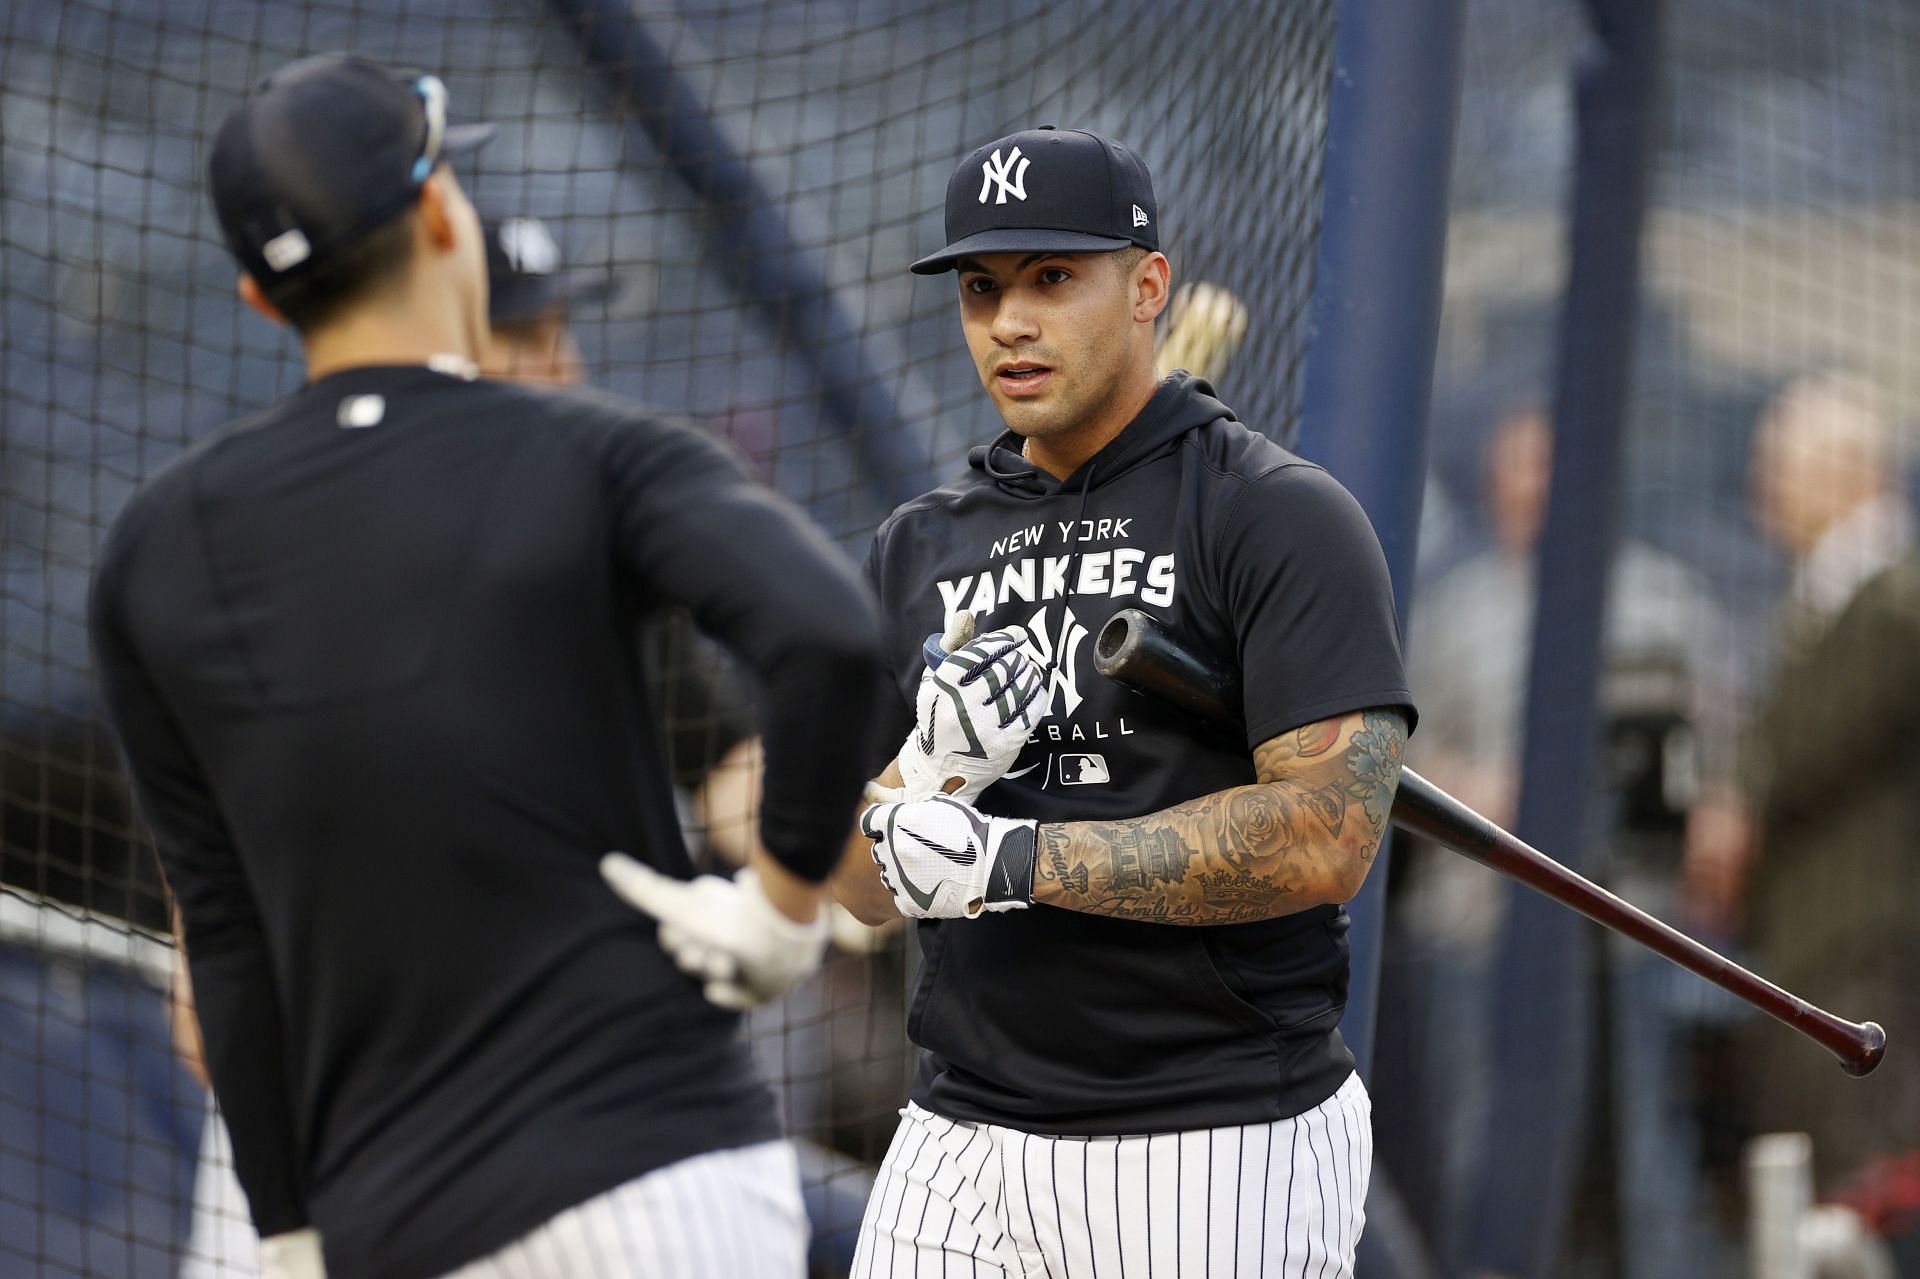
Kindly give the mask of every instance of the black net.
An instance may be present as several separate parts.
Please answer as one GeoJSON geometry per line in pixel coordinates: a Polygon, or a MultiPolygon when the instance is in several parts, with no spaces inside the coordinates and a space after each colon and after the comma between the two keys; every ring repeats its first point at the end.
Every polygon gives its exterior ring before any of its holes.
{"type": "MultiPolygon", "coordinates": [[[[1887,0],[1670,0],[1642,263],[1638,342],[1627,414],[1621,538],[1612,576],[1599,709],[1608,740],[1586,872],[1842,1016],[1917,1025],[1911,991],[1920,928],[1895,908],[1916,886],[1912,836],[1920,830],[1911,753],[1896,743],[1913,710],[1916,626],[1910,440],[1920,383],[1920,262],[1914,244],[1920,13],[1887,0]]],[[[1411,638],[1424,719],[1409,762],[1494,816],[1511,816],[1519,767],[1545,434],[1568,260],[1575,70],[1590,38],[1584,4],[1471,0],[1426,529],[1411,638]]],[[[1676,970],[1593,932],[1585,1085],[1567,1096],[1584,1117],[1571,1223],[1555,1273],[1636,1276],[1769,1274],[1779,1258],[1746,1256],[1749,1231],[1792,1237],[1799,1225],[1755,1198],[1743,1160],[1752,1138],[1778,1129],[1811,1133],[1814,1194],[1854,1205],[1914,1263],[1916,1084],[1890,1053],[1883,1076],[1849,1082],[1824,1051],[1676,970]]],[[[1503,1108],[1485,1080],[1508,1046],[1490,1042],[1496,1010],[1533,978],[1489,966],[1515,890],[1460,860],[1426,852],[1405,858],[1394,966],[1407,1002],[1404,1067],[1422,1082],[1379,1088],[1382,1152],[1446,1267],[1474,1269],[1487,1206],[1475,1200],[1503,1108]]]]}
{"type": "MultiPolygon", "coordinates": [[[[951,164],[978,142],[1036,122],[1095,128],[1125,139],[1153,168],[1177,279],[1225,285],[1248,310],[1248,339],[1221,384],[1245,419],[1284,437],[1294,417],[1315,241],[1333,0],[1266,0],[1168,8],[1157,3],[779,0],[704,5],[518,0],[4,0],[0,5],[0,801],[0,1273],[103,1275],[221,1273],[215,1254],[244,1257],[244,1207],[214,1176],[194,1210],[195,1159],[218,1172],[217,1129],[203,1129],[204,1095],[169,1050],[167,903],[96,719],[84,630],[87,577],[106,527],[137,485],[191,442],[296,387],[301,371],[290,339],[240,307],[203,187],[209,134],[240,93],[284,60],[336,49],[441,73],[457,116],[498,122],[499,138],[459,172],[484,217],[540,219],[562,259],[572,336],[588,381],[705,423],[858,555],[890,506],[942,477],[996,427],[958,336],[951,278],[914,279],[904,264],[940,242],[940,208],[951,164]]],[[[750,1023],[804,1152],[822,1272],[843,1262],[909,1069],[901,1018],[908,962],[897,937],[851,930],[820,980],[750,1023]]],[[[723,861],[752,821],[753,700],[702,638],[675,624],[652,636],[691,842],[723,861]]]]}

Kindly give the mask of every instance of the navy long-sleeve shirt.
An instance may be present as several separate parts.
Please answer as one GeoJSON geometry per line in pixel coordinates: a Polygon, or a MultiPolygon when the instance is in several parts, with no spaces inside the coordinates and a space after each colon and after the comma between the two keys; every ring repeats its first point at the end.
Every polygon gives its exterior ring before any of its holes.
{"type": "Polygon", "coordinates": [[[180,909],[212,1078],[233,1135],[236,1167],[263,1235],[314,1224],[336,1277],[436,1275],[496,1248],[573,1203],[679,1158],[775,1136],[773,1105],[737,1039],[735,1018],[707,1004],[658,947],[654,925],[613,896],[596,873],[603,852],[622,848],[670,873],[689,873],[635,643],[636,626],[658,605],[683,604],[760,679],[767,703],[763,842],[790,869],[821,880],[837,858],[858,793],[877,677],[875,611],[851,567],[795,509],[747,478],[727,452],[699,433],[601,396],[459,379],[410,365],[337,372],[193,451],[139,492],[111,533],[95,583],[92,630],[107,705],[180,909]]]}

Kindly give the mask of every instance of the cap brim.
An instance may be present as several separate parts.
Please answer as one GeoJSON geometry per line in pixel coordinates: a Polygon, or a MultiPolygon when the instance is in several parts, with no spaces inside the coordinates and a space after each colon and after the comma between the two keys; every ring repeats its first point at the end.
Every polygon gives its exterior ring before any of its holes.
{"type": "Polygon", "coordinates": [[[475,151],[493,139],[498,129],[491,122],[459,125],[450,125],[446,128],[439,155],[443,162],[475,151]]]}
{"type": "Polygon", "coordinates": [[[608,277],[533,276],[516,275],[503,278],[490,278],[489,322],[494,328],[529,323],[543,318],[557,306],[567,313],[606,302],[615,293],[615,281],[608,277]]]}
{"type": "Polygon", "coordinates": [[[934,275],[952,269],[959,259],[992,253],[1077,252],[1114,252],[1128,247],[1134,241],[1066,230],[998,228],[977,233],[954,242],[937,252],[912,263],[910,270],[915,274],[934,275]]]}

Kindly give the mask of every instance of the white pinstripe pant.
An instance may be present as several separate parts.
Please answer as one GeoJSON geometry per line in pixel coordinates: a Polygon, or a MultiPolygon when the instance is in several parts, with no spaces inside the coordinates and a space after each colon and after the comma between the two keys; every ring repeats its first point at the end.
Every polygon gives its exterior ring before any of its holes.
{"type": "Polygon", "coordinates": [[[1356,1074],[1323,1104],[1292,1119],[1238,1127],[1125,1137],[1042,1137],[999,1126],[952,1121],[910,1103],[881,1169],[863,1223],[852,1279],[917,1279],[924,1275],[1027,1279],[1351,1279],[1372,1158],[1369,1097],[1356,1074]]]}
{"type": "Polygon", "coordinates": [[[805,1272],[809,1230],[803,1209],[796,1155],[790,1143],[778,1141],[700,1155],[649,1173],[566,1210],[509,1245],[458,1270],[445,1279],[799,1279],[805,1272]]]}

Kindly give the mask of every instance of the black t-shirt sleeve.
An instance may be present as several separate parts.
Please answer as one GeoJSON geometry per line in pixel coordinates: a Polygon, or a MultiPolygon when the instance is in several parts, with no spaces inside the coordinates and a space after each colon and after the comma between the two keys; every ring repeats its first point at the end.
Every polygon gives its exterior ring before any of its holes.
{"type": "Polygon", "coordinates": [[[236,1174],[248,1198],[255,1227],[265,1237],[300,1228],[308,1221],[284,1052],[284,1028],[263,927],[247,875],[196,755],[154,686],[120,618],[118,557],[110,547],[97,579],[90,614],[91,637],[107,715],[123,747],[134,789],[180,913],[206,1066],[230,1129],[236,1174]]]}
{"type": "Polygon", "coordinates": [[[881,563],[885,530],[873,540],[863,569],[869,587],[880,603],[883,629],[882,678],[877,682],[875,727],[867,754],[867,770],[870,776],[878,776],[893,759],[915,722],[913,707],[903,696],[890,658],[896,647],[884,630],[893,614],[886,601],[881,563]]]}
{"type": "Polygon", "coordinates": [[[871,688],[878,675],[877,611],[851,564],[794,506],[748,477],[730,453],[691,427],[642,419],[608,436],[606,470],[612,489],[617,555],[646,590],[664,602],[685,605],[700,627],[736,653],[758,678],[765,693],[765,773],[760,835],[769,852],[797,874],[819,882],[833,870],[864,780],[863,767],[875,709],[871,698],[848,693],[871,688]]]}
{"type": "Polygon", "coordinates": [[[1413,725],[1415,712],[1404,671],[1391,582],[1378,540],[1360,504],[1324,470],[1310,465],[1285,465],[1268,471],[1246,484],[1221,526],[1218,547],[1225,611],[1235,629],[1250,749],[1290,728],[1374,706],[1399,706],[1413,725]]]}

